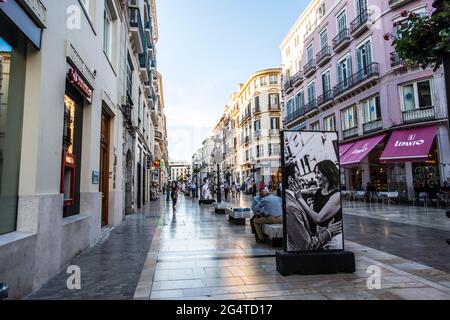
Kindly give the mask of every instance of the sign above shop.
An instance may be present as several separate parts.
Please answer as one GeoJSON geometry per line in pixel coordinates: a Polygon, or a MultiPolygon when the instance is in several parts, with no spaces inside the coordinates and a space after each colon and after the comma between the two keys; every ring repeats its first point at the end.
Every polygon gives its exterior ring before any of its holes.
{"type": "MultiPolygon", "coordinates": [[[[41,2],[37,0],[33,1],[5,0],[0,0],[0,12],[3,12],[9,19],[10,25],[4,26],[8,30],[9,28],[14,29],[15,26],[20,32],[26,36],[37,49],[41,49],[42,30],[44,26],[39,20],[35,18],[35,14],[33,9],[28,5],[34,2],[41,2]]],[[[45,8],[42,4],[41,10],[45,8]]],[[[37,3],[35,4],[37,7],[37,3]]]]}
{"type": "Polygon", "coordinates": [[[47,10],[40,0],[17,0],[20,4],[29,14],[32,18],[40,27],[45,28],[45,26],[47,15],[47,10]]]}
{"type": "Polygon", "coordinates": [[[79,73],[88,86],[92,89],[94,88],[95,80],[95,76],[93,71],[92,70],[94,69],[89,68],[70,42],[68,40],[66,43],[66,56],[69,63],[75,68],[76,68],[79,73]]]}
{"type": "Polygon", "coordinates": [[[68,79],[85,97],[86,98],[90,100],[92,97],[92,91],[89,87],[78,74],[76,70],[72,68],[70,68],[68,75],[68,79]]]}

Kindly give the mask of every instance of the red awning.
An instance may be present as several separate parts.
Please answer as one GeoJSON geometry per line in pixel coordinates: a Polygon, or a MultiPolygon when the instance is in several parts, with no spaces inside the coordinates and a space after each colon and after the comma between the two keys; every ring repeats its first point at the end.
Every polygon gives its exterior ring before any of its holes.
{"type": "Polygon", "coordinates": [[[428,160],[430,150],[437,131],[437,125],[394,131],[385,149],[380,158],[380,161],[385,163],[388,162],[419,162],[428,160]]]}
{"type": "Polygon", "coordinates": [[[351,143],[350,143],[339,145],[339,155],[341,159],[345,153],[356,143],[353,142],[351,143]]]}
{"type": "Polygon", "coordinates": [[[350,165],[357,164],[365,157],[369,154],[369,153],[379,142],[383,140],[386,134],[380,135],[364,139],[358,141],[342,156],[341,161],[341,166],[346,166],[350,165]]]}

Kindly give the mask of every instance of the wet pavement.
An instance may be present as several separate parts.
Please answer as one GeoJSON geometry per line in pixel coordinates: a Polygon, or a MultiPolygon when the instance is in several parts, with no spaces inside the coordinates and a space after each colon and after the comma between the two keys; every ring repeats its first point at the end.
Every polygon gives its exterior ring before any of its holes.
{"type": "Polygon", "coordinates": [[[147,208],[141,212],[127,216],[124,222],[118,227],[114,229],[92,248],[88,249],[72,261],[71,265],[79,266],[81,271],[81,290],[69,290],[66,283],[69,276],[64,269],[39,290],[26,298],[34,300],[57,300],[68,299],[97,300],[102,299],[129,300],[133,298],[140,275],[151,244],[152,237],[157,227],[160,217],[161,211],[147,208]]]}
{"type": "MultiPolygon", "coordinates": [[[[200,206],[197,201],[180,195],[176,212],[162,199],[151,204],[151,208],[144,213],[129,216],[123,225],[113,230],[109,237],[73,261],[80,266],[82,270],[82,290],[77,292],[69,291],[66,287],[67,274],[63,271],[30,298],[35,299],[153,299],[383,299],[450,299],[449,247],[444,240],[450,236],[448,220],[439,221],[438,213],[423,213],[423,208],[414,208],[391,206],[388,210],[382,206],[353,203],[344,203],[346,248],[356,254],[357,270],[354,274],[282,277],[276,270],[274,254],[277,248],[255,243],[249,224],[238,226],[229,224],[225,215],[214,214],[214,206],[200,206]],[[368,277],[367,268],[376,265],[382,272],[381,290],[368,290],[366,282],[368,277]],[[440,228],[432,228],[433,224],[440,228]]],[[[244,206],[250,206],[251,198],[243,195],[241,200],[231,202],[244,206]]]]}

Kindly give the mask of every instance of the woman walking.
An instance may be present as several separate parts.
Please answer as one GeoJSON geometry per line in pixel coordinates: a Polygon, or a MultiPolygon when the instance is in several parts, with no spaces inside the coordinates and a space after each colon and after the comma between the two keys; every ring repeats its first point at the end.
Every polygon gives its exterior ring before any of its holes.
{"type": "Polygon", "coordinates": [[[176,182],[172,182],[171,188],[170,189],[172,202],[173,204],[173,208],[175,209],[177,203],[178,193],[178,187],[176,182]]]}

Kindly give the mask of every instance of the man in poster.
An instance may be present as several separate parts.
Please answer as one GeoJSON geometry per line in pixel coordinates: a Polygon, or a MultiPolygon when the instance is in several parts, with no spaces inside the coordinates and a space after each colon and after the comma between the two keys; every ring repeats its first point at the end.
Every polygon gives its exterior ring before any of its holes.
{"type": "Polygon", "coordinates": [[[285,131],[284,136],[284,169],[286,189],[285,193],[286,241],[286,248],[288,252],[302,251],[343,250],[342,217],[339,168],[337,154],[337,134],[333,132],[301,132],[285,131]]]}

